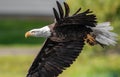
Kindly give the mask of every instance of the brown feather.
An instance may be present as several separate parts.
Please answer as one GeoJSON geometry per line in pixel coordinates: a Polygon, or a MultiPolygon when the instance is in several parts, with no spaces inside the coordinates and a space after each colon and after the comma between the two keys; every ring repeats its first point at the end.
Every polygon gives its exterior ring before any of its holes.
{"type": "Polygon", "coordinates": [[[65,2],[64,1],[65,13],[65,17],[68,17],[70,12],[70,9],[67,3],[65,2]]]}
{"type": "Polygon", "coordinates": [[[81,9],[80,7],[73,15],[76,15],[81,9]]]}
{"type": "Polygon", "coordinates": [[[61,20],[62,19],[63,19],[64,14],[61,4],[57,1],[56,1],[58,8],[61,20]]]}
{"type": "Polygon", "coordinates": [[[60,20],[58,13],[54,7],[53,9],[54,15],[57,22],[60,20]]]}

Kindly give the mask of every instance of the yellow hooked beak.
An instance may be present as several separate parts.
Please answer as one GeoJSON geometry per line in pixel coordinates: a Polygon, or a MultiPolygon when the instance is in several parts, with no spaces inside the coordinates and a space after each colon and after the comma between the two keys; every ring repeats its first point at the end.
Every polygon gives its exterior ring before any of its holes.
{"type": "Polygon", "coordinates": [[[30,35],[31,37],[31,33],[30,32],[26,32],[25,34],[25,38],[29,37],[30,35]]]}

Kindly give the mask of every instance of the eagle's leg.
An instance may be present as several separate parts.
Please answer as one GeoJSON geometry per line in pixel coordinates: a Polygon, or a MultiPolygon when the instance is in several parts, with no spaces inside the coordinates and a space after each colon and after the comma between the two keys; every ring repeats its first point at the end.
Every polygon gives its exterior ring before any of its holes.
{"type": "Polygon", "coordinates": [[[94,36],[90,34],[87,34],[85,40],[88,44],[92,45],[92,46],[96,44],[96,41],[94,36]]]}

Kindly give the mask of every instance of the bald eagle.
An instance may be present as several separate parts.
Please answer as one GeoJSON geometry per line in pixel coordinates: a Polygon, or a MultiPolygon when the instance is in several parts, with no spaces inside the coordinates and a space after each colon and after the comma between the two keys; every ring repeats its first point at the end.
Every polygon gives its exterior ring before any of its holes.
{"type": "Polygon", "coordinates": [[[116,43],[116,34],[112,32],[109,31],[113,29],[112,27],[111,27],[109,22],[105,22],[103,23],[97,24],[96,17],[96,15],[92,13],[89,9],[83,12],[80,12],[81,8],[78,9],[73,15],[69,15],[70,11],[68,4],[65,1],[64,4],[64,11],[61,5],[57,0],[56,3],[58,8],[58,12],[54,7],[53,9],[55,20],[53,24],[48,25],[41,28],[35,29],[29,30],[31,31],[26,32],[25,37],[33,36],[34,37],[45,37],[46,39],[46,40],[43,46],[35,59],[32,64],[28,72],[27,77],[56,77],[61,73],[68,67],[72,64],[79,55],[85,43],[85,42],[93,46],[97,44],[101,45],[103,47],[106,45],[115,45],[116,43]]]}

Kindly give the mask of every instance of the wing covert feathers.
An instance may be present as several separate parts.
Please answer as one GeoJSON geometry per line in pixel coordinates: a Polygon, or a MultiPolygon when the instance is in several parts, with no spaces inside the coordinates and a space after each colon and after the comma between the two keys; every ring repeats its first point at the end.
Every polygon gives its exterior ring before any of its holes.
{"type": "Polygon", "coordinates": [[[51,41],[49,38],[44,45],[42,49],[34,61],[28,73],[27,77],[57,77],[61,72],[62,74],[63,70],[70,66],[77,57],[81,51],[84,45],[84,41],[85,40],[81,39],[77,41],[61,42],[57,42],[51,41]]]}

